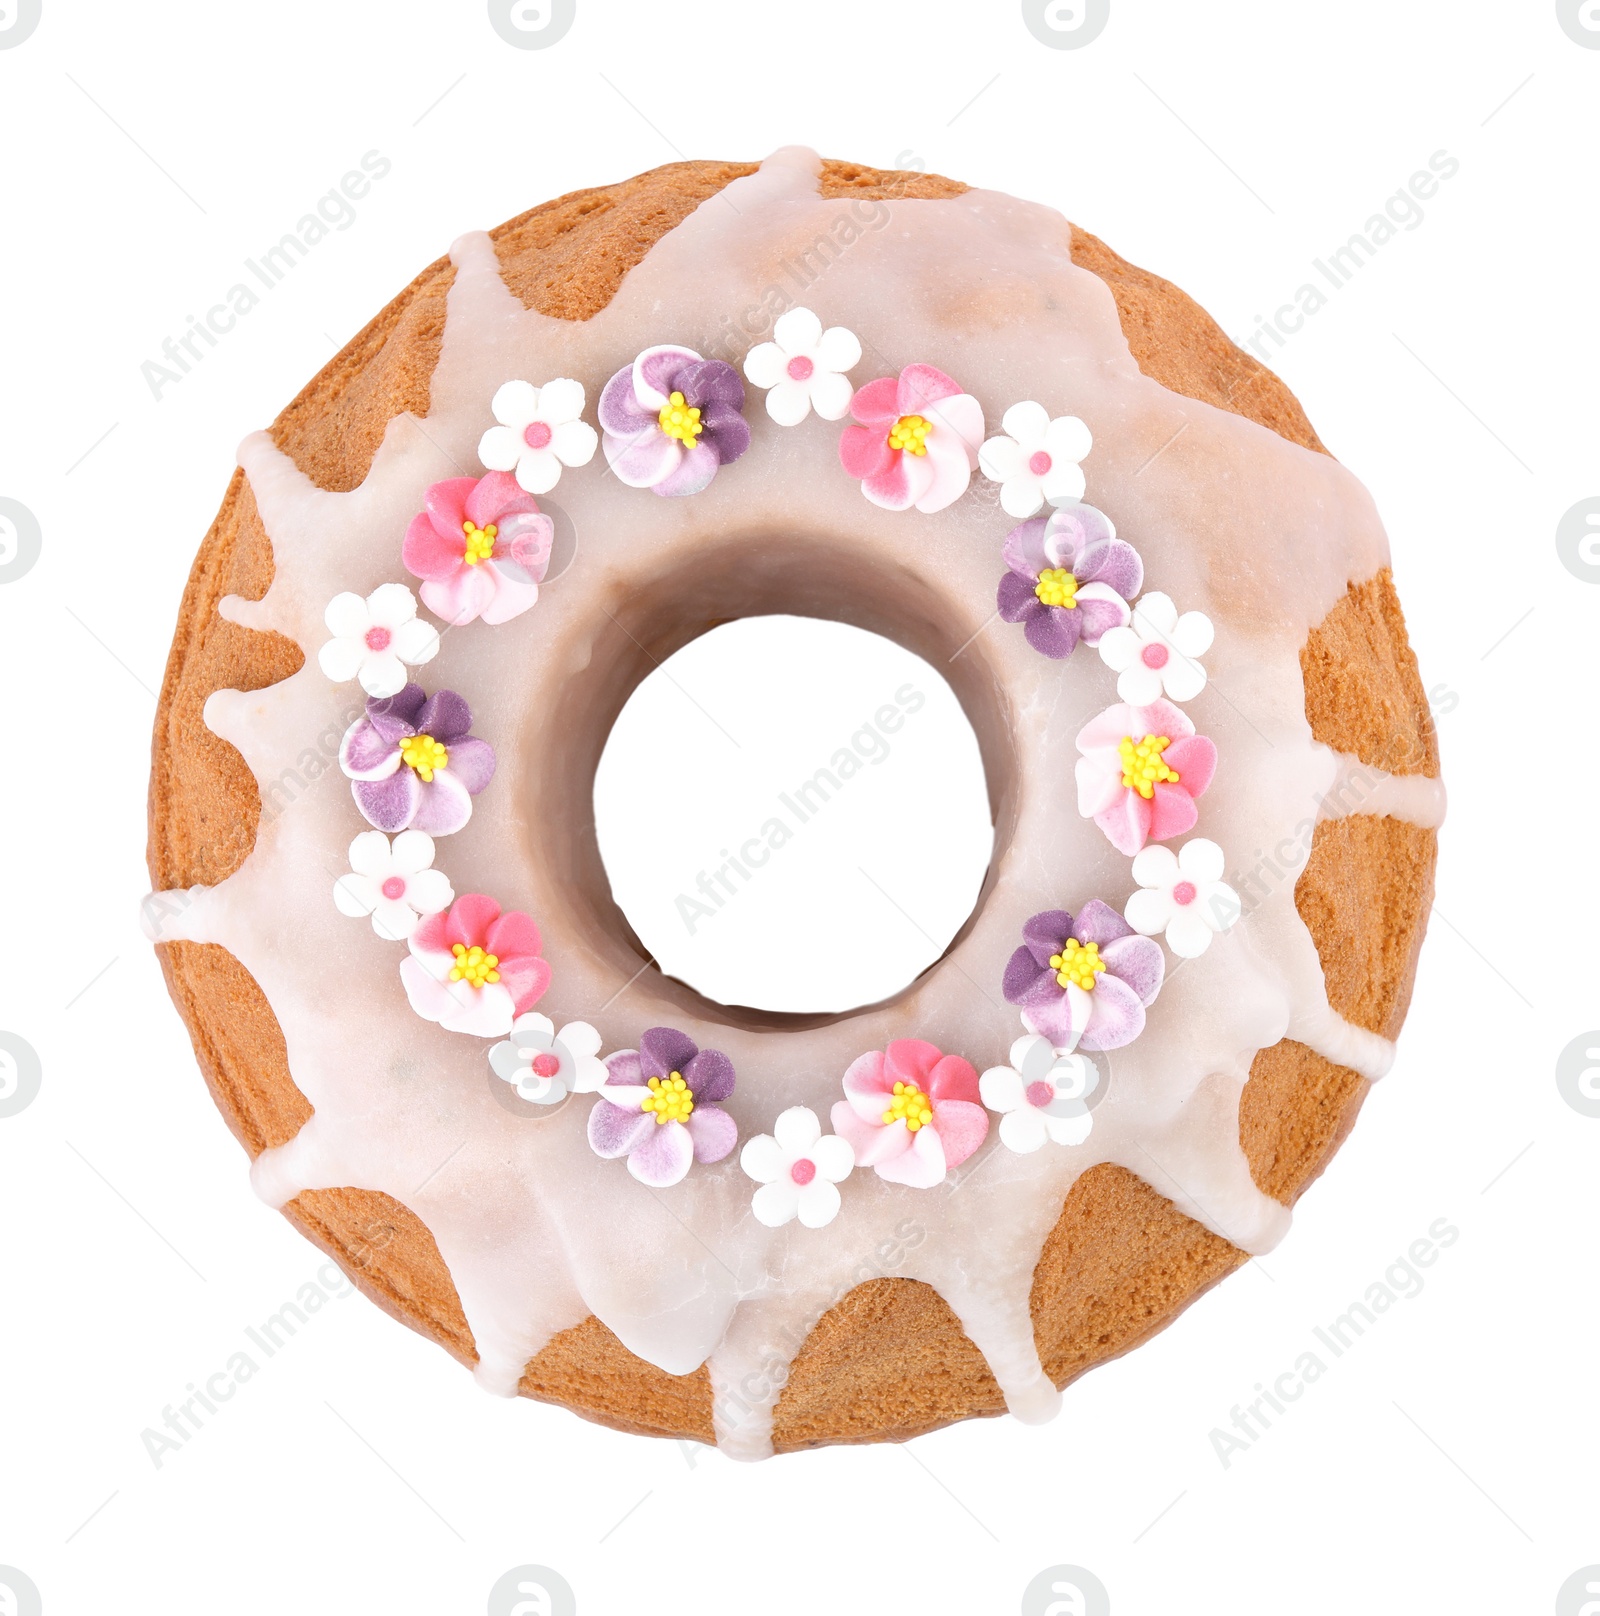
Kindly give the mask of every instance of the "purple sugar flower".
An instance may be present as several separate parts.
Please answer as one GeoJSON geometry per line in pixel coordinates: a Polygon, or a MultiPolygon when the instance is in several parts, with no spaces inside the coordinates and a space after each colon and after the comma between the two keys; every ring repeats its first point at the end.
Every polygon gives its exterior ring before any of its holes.
{"type": "Polygon", "coordinates": [[[341,769],[351,779],[354,798],[364,817],[377,829],[391,833],[410,828],[438,837],[460,830],[472,815],[472,798],[487,786],[496,768],[493,747],[470,734],[471,712],[466,700],[451,690],[440,690],[429,698],[419,684],[409,683],[394,697],[368,699],[365,715],[344,734],[339,757],[341,769]]]}
{"type": "Polygon", "coordinates": [[[666,1188],[681,1181],[695,1160],[708,1164],[728,1156],[737,1141],[737,1127],[730,1115],[713,1102],[727,1099],[735,1087],[735,1070],[727,1055],[715,1050],[700,1050],[683,1032],[658,1026],[643,1033],[639,1051],[622,1051],[606,1059],[608,1077],[588,1118],[588,1139],[596,1154],[607,1160],[626,1155],[630,1174],[652,1188],[666,1188]]]}
{"type": "Polygon", "coordinates": [[[1059,1049],[1111,1050],[1131,1043],[1145,1027],[1145,1008],[1155,1000],[1164,978],[1164,954],[1151,938],[1140,936],[1106,903],[1092,899],[1075,918],[1065,910],[1036,913],[1023,926],[1024,946],[1015,951],[1004,972],[1003,991],[1007,1001],[1022,1007],[1024,1024],[1059,1049]]]}
{"type": "Polygon", "coordinates": [[[732,366],[722,361],[706,360],[688,348],[666,345],[648,348],[607,382],[598,405],[605,455],[614,474],[629,487],[646,487],[663,496],[694,494],[707,487],[721,466],[739,458],[749,446],[750,431],[741,414],[745,386],[732,366]]]}
{"type": "Polygon", "coordinates": [[[1132,546],[1116,538],[1111,520],[1093,506],[1077,503],[1061,507],[1048,518],[1031,519],[1010,531],[1002,551],[1009,570],[1001,579],[997,599],[1000,614],[1007,622],[1022,622],[1029,645],[1048,657],[1067,658],[1081,639],[1092,648],[1108,630],[1129,624],[1131,600],[1138,594],[1143,582],[1142,560],[1132,546]]]}

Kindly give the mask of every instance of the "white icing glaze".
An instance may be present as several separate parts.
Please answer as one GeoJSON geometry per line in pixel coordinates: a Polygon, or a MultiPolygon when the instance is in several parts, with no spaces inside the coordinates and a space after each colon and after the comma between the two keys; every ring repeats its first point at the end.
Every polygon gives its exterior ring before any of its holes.
{"type": "Polygon", "coordinates": [[[1446,793],[1443,780],[1421,774],[1388,774],[1347,753],[1333,753],[1336,777],[1319,802],[1319,817],[1332,819],[1357,814],[1393,817],[1426,829],[1436,829],[1442,825],[1446,811],[1446,793]]]}
{"type": "MultiPolygon", "coordinates": [[[[1168,392],[1136,370],[1105,285],[1071,263],[1067,222],[1052,211],[983,190],[942,201],[819,199],[814,154],[788,149],[705,204],[657,244],[592,320],[571,323],[526,310],[502,282],[488,236],[462,238],[427,419],[395,418],[363,484],[347,494],[320,491],[261,433],[239,451],[277,563],[266,599],[221,603],[230,621],[289,635],[308,656],[303,670],[270,689],[212,695],[205,721],[244,754],[266,802],[253,853],[222,885],[148,900],[151,935],[221,943],[256,977],[283,1028],[290,1071],[316,1112],[294,1140],[259,1157],[251,1178],[272,1206],[312,1187],[383,1190],[414,1210],[435,1236],[476,1339],[484,1387],[511,1395],[524,1363],[558,1332],[595,1313],[635,1353],[673,1375],[709,1362],[718,1442],[742,1458],[765,1454],[787,1366],[819,1316],[862,1280],[891,1275],[927,1281],[948,1301],[1020,1418],[1048,1419],[1060,1398],[1041,1370],[1028,1308],[1033,1270],[1069,1187],[1092,1164],[1119,1162],[1246,1252],[1268,1251],[1287,1229],[1288,1211],[1254,1187],[1238,1138],[1238,1098],[1254,1053],[1288,1035],[1375,1078],[1393,1047],[1334,1015],[1292,885],[1310,846],[1270,854],[1325,812],[1342,759],[1310,739],[1298,654],[1309,630],[1387,555],[1370,499],[1341,467],[1242,419],[1168,392]],[[857,384],[917,359],[939,365],[980,398],[992,430],[1009,404],[1033,397],[1092,426],[1088,495],[1142,552],[1149,582],[1217,623],[1208,688],[1188,709],[1221,756],[1197,831],[1223,844],[1238,868],[1271,862],[1245,918],[1202,957],[1173,969],[1140,1041],[1103,1059],[1111,1075],[1086,1143],[1014,1156],[996,1135],[943,1186],[912,1192],[857,1171],[826,1231],[760,1226],[736,1155],[656,1193],[586,1147],[587,1096],[524,1119],[494,1098],[483,1041],[447,1033],[409,1013],[397,974],[402,953],[336,912],[328,891],[360,820],[335,760],[338,736],[360,706],[357,686],[330,687],[315,667],[328,598],[403,577],[399,541],[431,481],[480,471],[475,453],[496,387],[511,377],[578,376],[594,401],[609,375],[647,344],[675,340],[732,360],[767,330],[752,312],[771,288],[864,336],[857,384]]],[[[1074,807],[1073,736],[1115,693],[1092,654],[1053,663],[992,616],[1007,520],[981,486],[939,516],[877,511],[837,464],[837,426],[776,427],[751,394],[752,449],[697,496],[673,501],[623,487],[598,464],[564,477],[553,499],[577,531],[577,558],[530,612],[503,627],[450,630],[423,684],[462,691],[500,763],[467,828],[438,847],[457,892],[483,891],[539,920],[555,978],[541,1011],[598,1025],[611,1051],[664,1022],[732,1055],[740,1078],[729,1108],[746,1139],[796,1103],[827,1113],[849,1060],[898,1036],[921,1036],[984,1067],[1003,1059],[1020,1026],[999,979],[1028,914],[1101,896],[1120,909],[1133,886],[1126,861],[1074,807]],[[573,704],[626,646],[613,620],[660,658],[700,630],[692,592],[735,589],[748,569],[754,610],[833,610],[945,652],[947,671],[994,697],[1016,751],[990,890],[948,958],[891,1004],[781,1031],[694,999],[641,963],[576,886],[558,812],[573,704]],[[861,563],[841,606],[806,582],[861,563]],[[732,567],[707,563],[708,546],[737,540],[732,567]]],[[[1369,807],[1437,824],[1438,790],[1362,770],[1369,807]]]]}

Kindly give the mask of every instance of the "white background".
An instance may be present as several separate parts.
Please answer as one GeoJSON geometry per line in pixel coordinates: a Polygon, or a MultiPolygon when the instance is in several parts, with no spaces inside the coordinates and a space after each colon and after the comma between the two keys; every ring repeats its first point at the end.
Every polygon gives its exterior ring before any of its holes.
{"type": "Polygon", "coordinates": [[[1010,3],[579,3],[571,33],[547,50],[508,46],[477,4],[134,6],[45,0],[38,30],[0,58],[0,491],[39,518],[42,559],[0,590],[5,722],[0,1026],[38,1051],[43,1090],[0,1128],[0,1561],[28,1574],[50,1611],[483,1611],[495,1580],[525,1562],[556,1567],[585,1611],[1018,1610],[1035,1575],[1059,1563],[1089,1567],[1124,1613],[1551,1610],[1564,1581],[1599,1558],[1595,1182],[1600,1125],[1561,1099],[1557,1055],[1600,1020],[1594,937],[1595,581],[1562,567],[1554,535],[1563,512],[1599,491],[1595,378],[1599,53],[1569,39],[1552,4],[1112,0],[1109,26],[1083,49],[1047,48],[1010,3]],[[212,1109],[138,927],[149,731],[181,587],[244,433],[265,423],[375,310],[462,231],[682,156],[753,158],[793,141],[880,166],[911,163],[1048,202],[1195,296],[1241,341],[1440,149],[1461,172],[1274,360],[1332,450],[1370,485],[1387,520],[1412,636],[1436,705],[1451,794],[1435,915],[1399,1060],[1280,1248],[1205,1298],[1149,1346],[1078,1383],[1051,1427],[975,1422],[902,1446],[831,1450],[744,1469],[705,1449],[613,1435],[554,1408],[487,1399],[450,1359],[358,1298],[334,1301],[159,1471],[139,1437],[314,1275],[320,1257],[250,1195],[243,1156],[212,1109]],[[182,384],[153,401],[139,368],[373,148],[393,172],[182,384]],[[1209,1437],[1440,1217],[1461,1231],[1414,1298],[1397,1304],[1257,1443],[1224,1469],[1209,1437]]]}

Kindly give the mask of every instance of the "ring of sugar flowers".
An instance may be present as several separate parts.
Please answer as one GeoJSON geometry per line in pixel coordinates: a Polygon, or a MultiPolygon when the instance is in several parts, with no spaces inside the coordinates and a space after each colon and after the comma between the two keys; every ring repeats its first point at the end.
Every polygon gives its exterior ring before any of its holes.
{"type": "MultiPolygon", "coordinates": [[[[982,407],[935,367],[914,364],[851,393],[846,373],[861,359],[855,335],[796,308],[747,357],[744,370],[780,426],[853,414],[839,454],[868,499],[888,509],[942,510],[967,489],[975,466],[1001,486],[1001,507],[1025,520],[1006,537],[998,608],[1044,656],[1067,658],[1080,640],[1101,652],[1123,699],[1079,732],[1079,806],[1135,864],[1125,921],[1102,903],[1033,916],[1004,979],[1030,1033],[1012,1046],[1012,1065],[984,1073],[920,1040],[899,1040],[852,1063],[828,1139],[811,1111],[795,1106],[746,1148],[762,1221],[826,1223],[838,1212],[838,1184],[857,1162],[896,1182],[928,1188],[983,1143],[990,1108],[1002,1114],[1001,1140],[1016,1151],[1086,1136],[1094,1068],[1071,1050],[1119,1047],[1138,1035],[1165,972],[1155,933],[1181,958],[1195,957],[1242,912],[1215,843],[1195,838],[1177,854],[1158,844],[1191,828],[1215,767],[1215,749],[1172,704],[1200,693],[1212,623],[1143,588],[1143,563],[1102,512],[1081,502],[1089,428],[1029,400],[1006,411],[1003,434],[982,442],[982,407]]],[[[362,814],[376,827],[351,843],[351,872],[335,883],[335,905],[412,948],[400,971],[414,1010],[448,1029],[504,1039],[490,1050],[491,1069],[535,1104],[602,1089],[588,1128],[597,1154],[626,1156],[636,1178],[663,1186],[731,1152],[738,1130],[714,1102],[733,1090],[732,1063],[662,1027],[603,1064],[598,1033],[583,1022],[561,1028],[528,1010],[550,982],[534,922],[476,893],[458,900],[432,863],[434,835],[460,829],[494,770],[493,748],[470,735],[471,709],[450,690],[429,698],[405,673],[437,655],[439,638],[404,585],[384,584],[365,599],[348,591],[330,601],[320,664],[331,680],[358,678],[371,699],[342,742],[340,760],[362,814]]],[[[489,475],[432,484],[401,550],[428,606],[451,624],[504,622],[533,606],[549,562],[553,528],[532,497],[594,456],[581,383],[562,378],[541,388],[514,381],[497,390],[479,452],[489,475]]],[[[600,401],[607,459],[622,481],[667,495],[695,493],[748,448],[743,386],[731,366],[670,344],[646,350],[611,378],[600,401]]]]}

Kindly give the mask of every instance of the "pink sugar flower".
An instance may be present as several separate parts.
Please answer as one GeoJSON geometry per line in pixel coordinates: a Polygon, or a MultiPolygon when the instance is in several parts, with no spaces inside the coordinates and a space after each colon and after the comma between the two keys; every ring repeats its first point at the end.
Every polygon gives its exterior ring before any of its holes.
{"type": "Polygon", "coordinates": [[[945,1055],[929,1042],[911,1039],[891,1041],[886,1051],[866,1053],[853,1062],[842,1079],[847,1099],[832,1106],[833,1131],[853,1147],[858,1166],[874,1168],[881,1178],[921,1189],[939,1184],[949,1170],[969,1158],[986,1137],[990,1121],[981,1102],[977,1072],[966,1059],[945,1055]]]}
{"type": "Polygon", "coordinates": [[[510,472],[493,471],[481,478],[452,478],[430,485],[425,494],[425,510],[412,519],[403,542],[402,560],[408,570],[423,580],[419,593],[429,609],[455,627],[480,619],[491,626],[506,622],[533,606],[550,562],[554,525],[510,472]]]}
{"type": "Polygon", "coordinates": [[[541,954],[541,936],[536,924],[525,912],[504,912],[492,898],[479,894],[463,894],[447,910],[424,919],[409,938],[410,957],[401,962],[400,972],[410,1004],[417,1014],[449,1030],[485,1037],[505,1037],[517,1016],[531,1008],[548,988],[553,973],[541,954]]]}
{"type": "Polygon", "coordinates": [[[1081,815],[1093,818],[1118,850],[1132,857],[1149,841],[1164,841],[1188,832],[1198,819],[1194,800],[1206,790],[1216,769],[1216,745],[1196,734],[1194,724],[1172,703],[1160,699],[1142,707],[1121,703],[1108,708],[1079,731],[1076,744],[1081,755],[1075,769],[1081,815]]]}
{"type": "Polygon", "coordinates": [[[983,439],[984,425],[981,404],[944,373],[924,363],[906,366],[897,378],[879,378],[857,390],[849,406],[857,424],[844,429],[839,447],[841,461],[849,475],[861,479],[863,493],[870,502],[890,510],[916,509],[932,513],[950,506],[968,487],[983,439]]]}

